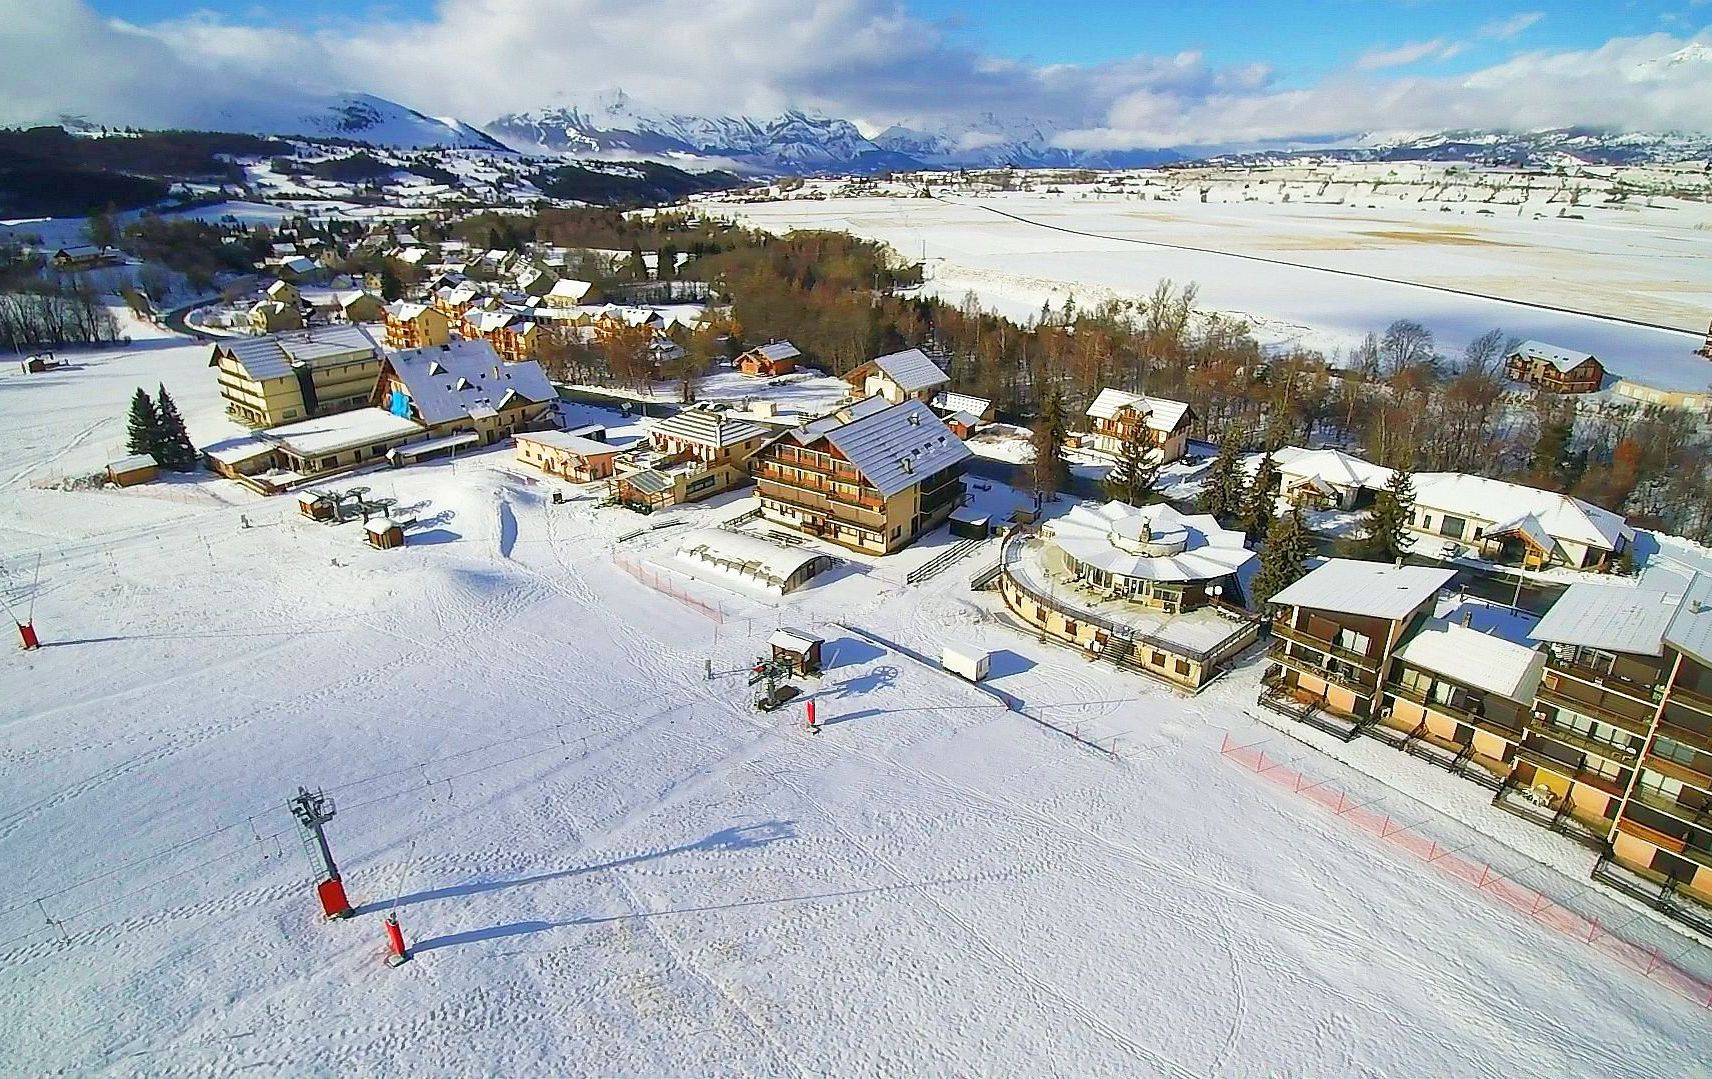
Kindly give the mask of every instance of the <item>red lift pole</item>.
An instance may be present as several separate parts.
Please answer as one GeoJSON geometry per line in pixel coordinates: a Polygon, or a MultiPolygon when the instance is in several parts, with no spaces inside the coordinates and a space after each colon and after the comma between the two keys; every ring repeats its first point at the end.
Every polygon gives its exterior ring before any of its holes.
{"type": "Polygon", "coordinates": [[[336,810],[332,799],[319,790],[312,792],[300,786],[298,795],[288,801],[288,806],[302,828],[305,848],[318,869],[317,894],[326,917],[330,919],[348,917],[352,912],[324,832],[324,825],[335,816],[336,810]]]}

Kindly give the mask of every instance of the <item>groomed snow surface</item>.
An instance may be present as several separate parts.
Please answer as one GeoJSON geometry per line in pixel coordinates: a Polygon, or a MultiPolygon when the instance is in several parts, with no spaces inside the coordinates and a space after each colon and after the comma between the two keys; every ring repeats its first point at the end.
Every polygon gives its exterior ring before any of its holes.
{"type": "Polygon", "coordinates": [[[972,291],[984,305],[1017,319],[1037,316],[1043,301],[1058,309],[1072,296],[1085,309],[1111,298],[1144,299],[1161,279],[1198,286],[1201,307],[1246,317],[1263,344],[1303,346],[1342,356],[1396,319],[1417,319],[1436,334],[1439,348],[1455,359],[1469,340],[1492,329],[1595,354],[1609,373],[1665,389],[1704,390],[1712,380],[1712,364],[1694,354],[1706,331],[1707,258],[1712,255],[1712,212],[1703,204],[1660,198],[1657,207],[1576,206],[1577,218],[1555,218],[1559,205],[1497,206],[1427,202],[1431,181],[1389,184],[1373,195],[1370,180],[1340,202],[1282,201],[1274,186],[1256,182],[1254,201],[1193,202],[1194,185],[1120,195],[1072,189],[1061,194],[955,193],[933,200],[905,197],[835,198],[719,206],[719,211],[768,230],[834,229],[888,242],[909,259],[927,259],[928,290],[955,304],[972,291]],[[1615,316],[1668,328],[1607,321],[1576,312],[1615,316]]]}
{"type": "MultiPolygon", "coordinates": [[[[309,523],[291,498],[259,499],[207,474],[119,491],[69,492],[29,486],[113,456],[131,389],[165,381],[203,442],[226,433],[204,349],[155,340],[47,375],[0,374],[0,548],[8,603],[33,608],[46,648],[0,659],[0,1048],[20,1073],[549,1074],[1683,1075],[1703,1068],[1707,1011],[1488,900],[1219,757],[1223,737],[1309,751],[1250,718],[1259,670],[1251,665],[1191,701],[1008,628],[992,595],[966,587],[991,547],[916,588],[902,578],[951,542],[942,533],[892,560],[857,561],[774,603],[672,574],[677,527],[618,541],[640,525],[713,523],[750,505],[741,495],[647,519],[607,509],[515,463],[508,447],[361,479],[419,520],[403,550],[369,550],[358,527],[309,523]],[[781,624],[826,637],[828,674],[809,682],[825,732],[802,733],[802,707],[753,712],[740,671],[781,624]],[[323,923],[284,800],[300,784],[328,789],[339,809],[328,831],[360,917],[323,923]],[[990,650],[993,684],[1053,722],[1117,747],[1117,761],[1013,714],[983,692],[837,623],[843,622],[920,653],[990,650]],[[723,614],[716,622],[617,568],[615,550],[723,614]],[[416,956],[397,970],[383,963],[383,912],[394,907],[416,956]]],[[[1436,811],[1315,755],[1322,773],[1432,834],[1436,811]]],[[[1488,840],[1443,825],[1473,858],[1488,840]]]]}

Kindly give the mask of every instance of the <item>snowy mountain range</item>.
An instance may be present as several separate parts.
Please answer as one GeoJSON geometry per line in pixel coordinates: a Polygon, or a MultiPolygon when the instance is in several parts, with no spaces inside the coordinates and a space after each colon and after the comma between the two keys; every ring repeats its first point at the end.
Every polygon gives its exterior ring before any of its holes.
{"type": "MultiPolygon", "coordinates": [[[[395,149],[457,148],[505,151],[509,148],[485,132],[454,118],[434,118],[390,100],[365,93],[345,92],[329,94],[276,94],[261,98],[228,99],[186,103],[174,117],[172,126],[182,129],[318,139],[347,139],[395,149]]],[[[82,117],[61,117],[61,124],[71,130],[93,128],[97,123],[82,117]]]]}

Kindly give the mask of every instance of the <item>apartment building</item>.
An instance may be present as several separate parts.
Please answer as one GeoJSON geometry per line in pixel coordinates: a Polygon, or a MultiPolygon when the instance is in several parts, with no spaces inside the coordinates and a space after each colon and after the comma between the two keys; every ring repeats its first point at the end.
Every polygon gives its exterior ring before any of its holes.
{"type": "Polygon", "coordinates": [[[921,400],[910,399],[896,405],[877,395],[775,437],[757,451],[751,463],[764,518],[860,551],[882,555],[899,549],[946,520],[963,496],[962,472],[972,453],[921,400]]]}
{"type": "Polygon", "coordinates": [[[252,427],[270,427],[367,406],[381,365],[381,349],[360,325],[340,325],[255,338],[228,338],[215,343],[208,366],[218,368],[218,381],[230,415],[252,427]]]}
{"type": "Polygon", "coordinates": [[[399,300],[387,305],[384,312],[384,339],[388,348],[394,350],[413,349],[446,344],[450,338],[450,320],[442,310],[429,304],[399,300]]]}

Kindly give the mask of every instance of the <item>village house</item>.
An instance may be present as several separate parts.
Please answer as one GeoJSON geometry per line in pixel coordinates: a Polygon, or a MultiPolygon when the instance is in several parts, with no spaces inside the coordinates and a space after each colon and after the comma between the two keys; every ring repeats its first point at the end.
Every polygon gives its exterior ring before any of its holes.
{"type": "Polygon", "coordinates": [[[996,409],[990,400],[978,396],[942,390],[934,395],[929,403],[934,412],[943,417],[950,417],[960,413],[972,418],[976,425],[992,423],[996,418],[996,409]]]}
{"type": "Polygon", "coordinates": [[[919,399],[893,404],[877,395],[778,435],[763,446],[751,461],[762,514],[769,520],[854,549],[879,554],[895,552],[943,522],[963,498],[962,473],[971,452],[919,399]]]}
{"type": "Polygon", "coordinates": [[[594,287],[590,282],[571,279],[558,279],[543,296],[543,302],[549,306],[561,308],[573,308],[583,304],[595,302],[597,298],[594,287]]]}
{"type": "Polygon", "coordinates": [[[300,308],[294,303],[289,304],[273,300],[264,300],[251,307],[247,319],[251,332],[257,335],[273,334],[302,328],[304,324],[300,308]]]}
{"type": "Polygon", "coordinates": [[[1712,390],[1669,390],[1657,388],[1629,378],[1617,379],[1612,388],[1613,395],[1644,407],[1665,409],[1697,413],[1706,416],[1712,416],[1712,390]]]}
{"type": "Polygon", "coordinates": [[[487,341],[508,363],[532,359],[539,340],[539,325],[534,319],[503,309],[471,312],[466,318],[472,332],[469,336],[487,341]]]}
{"type": "Polygon", "coordinates": [[[445,314],[436,308],[417,302],[397,300],[384,308],[384,338],[387,348],[395,350],[419,348],[446,344],[450,339],[450,324],[445,314]]]}
{"type": "Polygon", "coordinates": [[[1499,480],[1456,473],[1422,473],[1414,476],[1415,501],[1408,528],[1418,535],[1443,541],[1447,553],[1467,553],[1501,563],[1533,569],[1559,564],[1579,569],[1608,570],[1629,547],[1635,535],[1622,517],[1573,497],[1499,480]]]}
{"type": "Polygon", "coordinates": [[[465,283],[447,283],[433,288],[429,294],[429,302],[432,307],[446,317],[450,325],[460,326],[466,313],[481,296],[480,291],[472,285],[465,283]]]}
{"type": "Polygon", "coordinates": [[[1258,637],[1261,621],[1242,609],[1245,584],[1259,558],[1245,547],[1245,533],[1225,529],[1210,515],[1185,515],[1164,503],[1139,508],[1114,500],[1102,506],[1079,505],[1038,531],[1016,528],[1006,537],[998,585],[1008,609],[1036,628],[1087,653],[1191,691],[1205,685],[1258,637]]]}
{"type": "Polygon", "coordinates": [[[73,245],[56,249],[49,258],[50,266],[55,270],[69,272],[88,270],[103,266],[121,264],[125,257],[117,248],[94,245],[73,245]]]}
{"type": "Polygon", "coordinates": [[[385,305],[379,297],[365,290],[338,291],[335,295],[336,309],[344,320],[351,323],[371,323],[384,322],[386,316],[385,305]]]}
{"type": "Polygon", "coordinates": [[[558,277],[549,270],[534,266],[524,266],[516,276],[517,289],[526,296],[539,297],[546,296],[558,282],[558,277]]]}
{"type": "Polygon", "coordinates": [[[1270,601],[1275,610],[1271,625],[1274,641],[1265,654],[1270,664],[1263,678],[1262,704],[1347,739],[1359,727],[1378,721],[1382,687],[1386,684],[1396,648],[1420,619],[1433,610],[1438,593],[1455,577],[1455,569],[1394,565],[1346,559],[1330,559],[1273,596],[1270,601]]]}
{"type": "Polygon", "coordinates": [[[320,266],[311,258],[301,255],[295,255],[282,260],[277,267],[279,275],[282,280],[293,281],[303,280],[312,276],[319,272],[320,266]]]}
{"type": "Polygon", "coordinates": [[[628,506],[653,509],[701,500],[748,483],[748,460],[770,436],[771,430],[758,424],[701,408],[690,408],[648,424],[646,443],[627,449],[618,461],[619,475],[614,486],[616,498],[628,506]]]}
{"type": "Polygon", "coordinates": [[[281,280],[275,280],[266,287],[264,294],[267,299],[297,308],[303,304],[303,295],[298,286],[290,282],[281,280]]]}
{"type": "Polygon", "coordinates": [[[1393,470],[1378,466],[1335,448],[1311,450],[1298,447],[1283,447],[1273,452],[1278,494],[1292,505],[1308,509],[1335,509],[1349,511],[1370,505],[1377,492],[1384,490],[1393,477],[1393,470]]]}
{"type": "Polygon", "coordinates": [[[251,426],[267,427],[362,407],[367,403],[380,367],[381,350],[367,333],[359,326],[331,326],[259,338],[227,338],[215,343],[208,366],[217,368],[219,385],[230,415],[251,426]]]}
{"type": "Polygon", "coordinates": [[[1158,451],[1158,463],[1165,464],[1179,459],[1185,453],[1190,428],[1196,416],[1187,403],[1107,388],[1101,390],[1085,412],[1091,423],[1090,443],[1092,448],[1115,456],[1122,452],[1122,447],[1140,430],[1145,432],[1146,441],[1158,451]]]}
{"type": "Polygon", "coordinates": [[[740,374],[757,378],[770,378],[793,372],[797,369],[797,361],[802,357],[800,352],[790,341],[774,341],[749,350],[738,357],[734,366],[740,374]]]}
{"type": "Polygon", "coordinates": [[[1505,358],[1505,374],[1509,379],[1538,387],[1546,392],[1566,394],[1596,393],[1601,387],[1605,373],[1600,361],[1590,354],[1531,340],[1522,343],[1505,358]]]}
{"type": "Polygon", "coordinates": [[[490,343],[478,339],[392,352],[385,357],[374,387],[372,402],[392,414],[419,422],[435,440],[463,438],[455,445],[486,445],[519,432],[549,426],[556,412],[557,396],[539,365],[533,361],[503,362],[490,343]]]}
{"type": "Polygon", "coordinates": [[[553,430],[537,432],[519,432],[513,436],[518,460],[548,473],[576,483],[582,483],[609,478],[614,474],[619,448],[585,436],[553,430]]]}
{"type": "Polygon", "coordinates": [[[951,380],[921,349],[913,348],[878,357],[851,370],[844,377],[858,397],[880,396],[892,404],[898,404],[910,398],[925,403],[932,400],[936,392],[951,380]]]}

